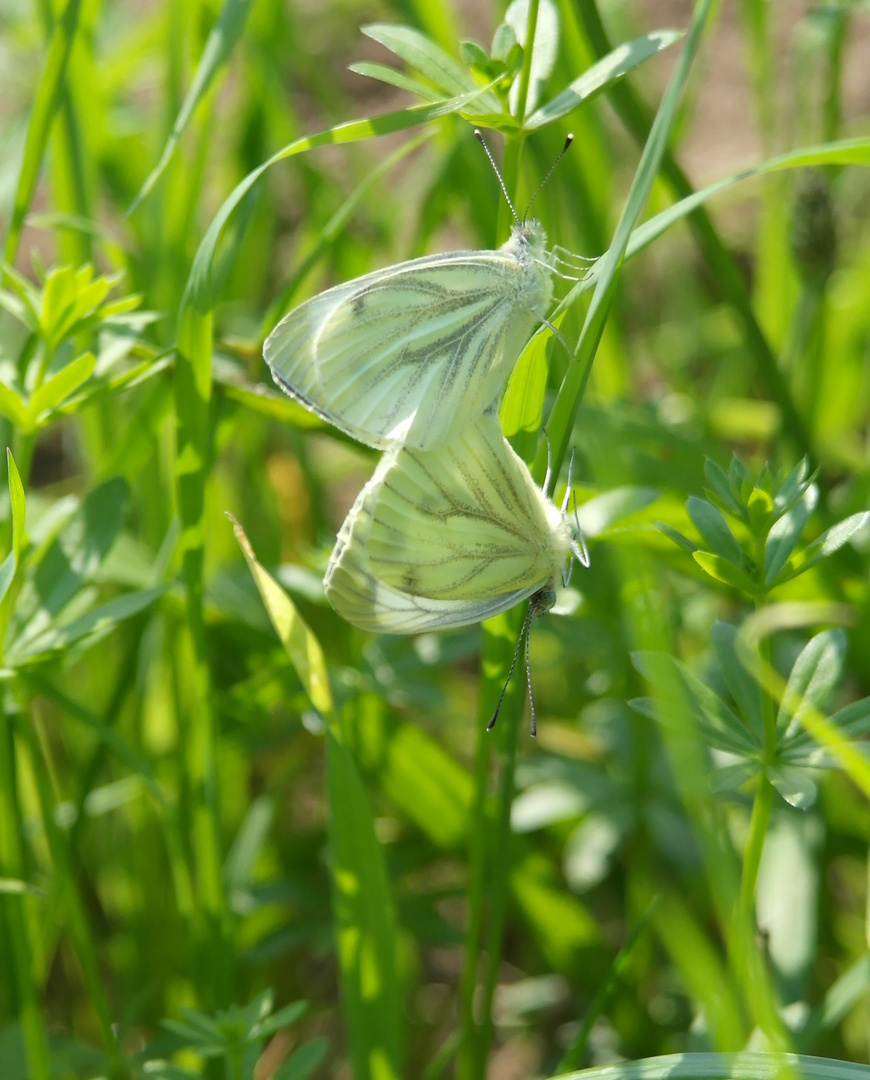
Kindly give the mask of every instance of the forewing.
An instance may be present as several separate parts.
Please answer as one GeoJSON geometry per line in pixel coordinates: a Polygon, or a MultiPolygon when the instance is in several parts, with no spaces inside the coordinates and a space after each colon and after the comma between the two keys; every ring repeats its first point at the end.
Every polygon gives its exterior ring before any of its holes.
{"type": "Polygon", "coordinates": [[[395,454],[388,452],[372,479],[361,492],[339,532],[324,580],[325,592],[333,608],[350,623],[366,631],[405,634],[463,626],[484,620],[510,608],[536,591],[531,587],[481,600],[453,599],[437,599],[412,595],[379,579],[372,567],[369,555],[369,541],[373,519],[372,509],[377,503],[385,475],[393,465],[395,454]]]}
{"type": "Polygon", "coordinates": [[[445,600],[484,601],[519,592],[527,594],[550,581],[554,573],[554,546],[545,497],[504,438],[497,420],[488,413],[451,443],[431,452],[404,449],[394,454],[390,465],[385,469],[377,498],[372,504],[372,521],[367,538],[367,548],[373,575],[384,584],[414,596],[445,600]]]}
{"type": "Polygon", "coordinates": [[[467,251],[411,260],[326,291],[299,306],[281,321],[267,340],[263,353],[278,385],[308,408],[361,442],[381,448],[401,439],[409,446],[425,450],[445,443],[477,419],[495,399],[537,319],[527,305],[527,274],[515,257],[498,251],[467,251]]]}

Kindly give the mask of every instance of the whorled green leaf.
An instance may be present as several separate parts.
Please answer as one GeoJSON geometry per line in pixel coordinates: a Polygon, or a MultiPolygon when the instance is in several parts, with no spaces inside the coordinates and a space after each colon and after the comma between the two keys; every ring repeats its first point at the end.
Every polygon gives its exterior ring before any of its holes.
{"type": "Polygon", "coordinates": [[[766,584],[772,584],[791,555],[815,507],[818,496],[818,489],[812,485],[795,504],[781,517],[773,525],[766,541],[764,574],[766,584]]]}
{"type": "Polygon", "coordinates": [[[26,501],[24,487],[17,467],[13,457],[11,449],[7,448],[8,483],[9,487],[13,531],[12,532],[12,553],[16,562],[19,560],[26,541],[26,501]]]}
{"type": "MultiPolygon", "coordinates": [[[[850,741],[862,739],[870,733],[870,698],[865,697],[842,708],[829,718],[830,724],[837,729],[842,736],[850,741]]],[[[799,728],[794,729],[782,739],[779,746],[779,755],[782,760],[813,763],[820,762],[828,763],[830,758],[824,748],[818,747],[811,733],[799,728]]],[[[857,748],[870,749],[870,744],[858,743],[857,748]]]]}
{"type": "Polygon", "coordinates": [[[96,366],[96,357],[90,352],[86,352],[71,362],[42,384],[34,393],[29,402],[27,412],[27,419],[30,430],[35,428],[41,416],[59,405],[90,378],[96,366]]]}
{"type": "Polygon", "coordinates": [[[710,487],[710,493],[730,512],[739,519],[746,520],[746,511],[742,502],[735,496],[728,476],[722,468],[712,459],[706,458],[704,465],[705,478],[710,487]]]}
{"type": "Polygon", "coordinates": [[[818,790],[815,780],[810,776],[805,768],[791,765],[779,765],[767,769],[768,778],[781,797],[790,805],[797,809],[808,810],[816,801],[818,790]]]}
{"type": "Polygon", "coordinates": [[[593,98],[657,53],[673,44],[683,36],[681,31],[662,30],[654,32],[622,44],[589,68],[562,91],[527,118],[524,126],[527,131],[536,130],[567,115],[581,104],[593,98]]]}
{"type": "Polygon", "coordinates": [[[686,508],[689,516],[710,551],[740,568],[744,560],[743,551],[730,529],[723,515],[712,503],[691,495],[687,501],[686,508]]]}
{"type": "Polygon", "coordinates": [[[718,736],[722,749],[744,755],[756,755],[762,746],[752,730],[747,728],[722,699],[678,661],[667,654],[649,651],[637,651],[631,657],[634,667],[653,686],[658,690],[665,704],[673,708],[686,711],[718,736]]]}
{"type": "Polygon", "coordinates": [[[443,93],[438,89],[406,75],[402,72],[383,64],[367,61],[360,61],[349,65],[349,70],[355,73],[411,93],[426,101],[435,102],[443,99],[443,93]]]}
{"type": "Polygon", "coordinates": [[[710,780],[710,787],[714,794],[718,794],[737,791],[745,784],[763,773],[763,768],[759,760],[750,760],[722,766],[717,766],[712,773],[710,780]]]}
{"type": "Polygon", "coordinates": [[[27,429],[28,415],[26,407],[21,397],[11,386],[7,386],[0,383],[0,415],[4,416],[17,428],[23,431],[27,429]]]}
{"type": "Polygon", "coordinates": [[[699,550],[698,545],[676,529],[664,522],[658,521],[655,524],[657,529],[690,555],[694,555],[695,552],[699,550]]]}
{"type": "Polygon", "coordinates": [[[870,519],[870,512],[860,512],[831,527],[799,553],[778,577],[774,584],[781,584],[801,574],[845,545],[870,519]]]}
{"type": "MultiPolygon", "coordinates": [[[[445,95],[451,97],[465,94],[476,89],[477,85],[467,70],[429,37],[412,27],[387,24],[371,24],[363,27],[362,32],[368,37],[376,41],[395,54],[411,68],[426,78],[445,95]]],[[[486,106],[487,111],[498,111],[498,101],[492,95],[486,106]]]]}
{"type": "Polygon", "coordinates": [[[274,1074],[273,1080],[305,1080],[320,1064],[325,1056],[329,1044],[327,1038],[317,1038],[295,1049],[274,1074]]]}
{"type": "Polygon", "coordinates": [[[704,571],[716,580],[735,588],[750,596],[756,595],[756,586],[752,579],[742,570],[731,562],[711,552],[696,550],[693,554],[693,558],[704,571]]]}
{"type": "Polygon", "coordinates": [[[736,703],[746,724],[754,733],[760,745],[763,741],[764,726],[761,687],[741,662],[735,647],[737,629],[731,624],[720,621],[714,625],[711,637],[718,661],[723,672],[729,692],[736,703]]]}
{"type": "Polygon", "coordinates": [[[50,627],[36,635],[28,633],[12,641],[7,651],[5,661],[8,666],[18,666],[45,658],[52,653],[61,652],[91,636],[102,637],[109,633],[121,622],[137,614],[149,606],[167,592],[167,585],[125,594],[97,607],[78,618],[60,627],[50,627]]]}
{"type": "Polygon", "coordinates": [[[803,649],[793,665],[776,719],[776,729],[778,737],[787,736],[790,729],[798,730],[802,711],[810,707],[824,713],[826,703],[841,676],[846,650],[846,639],[842,630],[834,629],[821,632],[812,638],[803,649]]]}
{"type": "Polygon", "coordinates": [[[118,476],[92,489],[64,525],[60,532],[38,557],[32,577],[26,581],[17,602],[12,624],[14,637],[9,649],[20,656],[31,655],[30,644],[51,630],[55,620],[91,581],[96,570],[106,557],[121,531],[129,492],[126,483],[118,476]]]}

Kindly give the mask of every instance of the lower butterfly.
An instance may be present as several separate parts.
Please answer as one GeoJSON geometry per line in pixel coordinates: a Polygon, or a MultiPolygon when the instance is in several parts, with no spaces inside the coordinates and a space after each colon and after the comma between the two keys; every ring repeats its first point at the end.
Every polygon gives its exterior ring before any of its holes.
{"type": "Polygon", "coordinates": [[[531,597],[532,601],[520,641],[528,636],[529,619],[552,608],[557,581],[566,579],[566,563],[570,556],[589,564],[578,527],[535,484],[527,468],[506,441],[496,418],[488,412],[450,444],[430,452],[395,446],[388,451],[355,502],[340,531],[324,580],[326,595],[337,612],[354,625],[371,632],[408,633],[462,626],[489,618],[531,597]]]}

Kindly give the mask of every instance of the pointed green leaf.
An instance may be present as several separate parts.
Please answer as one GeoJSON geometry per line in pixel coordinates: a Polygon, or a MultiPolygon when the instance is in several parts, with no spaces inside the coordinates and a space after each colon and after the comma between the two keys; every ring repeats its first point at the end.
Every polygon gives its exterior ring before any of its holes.
{"type": "Polygon", "coordinates": [[[398,70],[376,62],[361,61],[349,65],[349,69],[355,73],[381,82],[409,92],[421,98],[425,101],[433,102],[442,100],[443,96],[441,91],[406,75],[398,70]]]}
{"type": "Polygon", "coordinates": [[[14,551],[10,551],[0,564],[0,605],[6,596],[14,578],[16,569],[16,561],[14,551]]]}
{"type": "Polygon", "coordinates": [[[723,515],[712,503],[691,495],[687,501],[686,508],[690,518],[711,552],[732,563],[737,567],[741,567],[744,560],[744,554],[738,542],[729,528],[723,515]]]}
{"type": "Polygon", "coordinates": [[[683,36],[681,31],[660,30],[622,44],[589,68],[566,88],[530,116],[525,123],[526,130],[535,130],[553,122],[570,113],[581,104],[605,90],[655,54],[671,45],[683,36]]]}
{"type": "Polygon", "coordinates": [[[791,505],[800,497],[808,486],[812,479],[810,472],[808,459],[804,457],[797,464],[786,479],[779,487],[774,496],[774,505],[778,514],[790,509],[791,505]]]}
{"type": "Polygon", "coordinates": [[[4,416],[17,428],[26,433],[30,430],[28,426],[28,415],[27,410],[20,396],[13,388],[0,383],[0,415],[4,416]]]}
{"type": "Polygon", "coordinates": [[[797,809],[806,810],[810,808],[816,800],[818,791],[817,784],[804,768],[793,766],[781,765],[768,769],[767,775],[776,790],[785,801],[797,809]]]}
{"type": "Polygon", "coordinates": [[[827,530],[807,547],[802,554],[802,558],[796,560],[794,576],[804,572],[821,560],[832,554],[847,543],[857,531],[864,527],[870,518],[870,513],[862,512],[850,516],[827,530]]]}
{"type": "Polygon", "coordinates": [[[846,639],[842,630],[836,629],[821,632],[812,638],[804,648],[793,665],[778,713],[776,721],[777,735],[782,738],[790,729],[797,730],[800,726],[801,713],[807,708],[814,708],[823,713],[827,700],[841,677],[846,647],[846,639]]]}
{"type": "Polygon", "coordinates": [[[719,621],[715,624],[712,631],[712,641],[730,693],[737,705],[744,720],[760,744],[763,740],[764,725],[763,721],[762,692],[760,687],[741,662],[735,648],[737,629],[731,624],[719,621]]]}
{"type": "Polygon", "coordinates": [[[12,544],[12,553],[16,562],[18,562],[26,540],[26,502],[24,489],[11,449],[7,448],[8,481],[9,485],[13,529],[12,544]]]}
{"type": "Polygon", "coordinates": [[[710,487],[711,492],[726,509],[742,520],[746,519],[745,507],[734,495],[729,478],[722,468],[710,458],[705,458],[704,470],[706,479],[710,487]]]}
{"type": "Polygon", "coordinates": [[[301,617],[292,601],[276,581],[259,563],[242,527],[235,519],[228,515],[233,523],[234,532],[276,631],[293,665],[307,695],[314,706],[326,719],[332,717],[334,709],[325,660],[318,640],[301,617]]]}
{"type": "Polygon", "coordinates": [[[325,1056],[329,1044],[327,1038],[317,1038],[296,1049],[282,1064],[274,1075],[272,1080],[305,1080],[319,1065],[325,1056]]]}
{"type": "Polygon", "coordinates": [[[739,590],[750,596],[755,595],[756,585],[748,575],[733,564],[712,553],[703,551],[695,551],[692,556],[701,568],[713,578],[739,590]]]}
{"type": "Polygon", "coordinates": [[[57,407],[90,378],[96,366],[96,359],[92,352],[86,352],[60,370],[43,384],[31,397],[28,407],[28,421],[32,424],[38,421],[42,414],[57,407]]]}
{"type": "MultiPolygon", "coordinates": [[[[411,27],[386,24],[370,24],[361,29],[365,35],[381,44],[430,81],[447,96],[456,96],[477,89],[477,85],[467,70],[430,38],[411,27]]],[[[498,106],[494,98],[486,105],[489,110],[497,110],[498,106]]]]}
{"type": "Polygon", "coordinates": [[[690,555],[693,555],[698,549],[698,545],[670,525],[659,521],[655,522],[656,528],[660,531],[690,555]]]}
{"type": "Polygon", "coordinates": [[[711,790],[716,794],[737,791],[747,783],[762,773],[763,769],[758,760],[750,760],[716,768],[711,775],[710,784],[711,790]]]}
{"type": "Polygon", "coordinates": [[[169,590],[167,585],[128,593],[95,608],[86,614],[59,628],[50,627],[37,635],[28,633],[20,639],[13,640],[6,655],[6,663],[10,666],[19,666],[67,649],[72,645],[92,636],[103,637],[112,631],[120,622],[132,617],[151,605],[169,590]]]}
{"type": "Polygon", "coordinates": [[[718,746],[730,752],[742,755],[756,755],[761,745],[753,732],[745,727],[738,717],[718,695],[695,676],[682,664],[667,654],[648,651],[638,651],[631,654],[632,664],[645,679],[658,690],[667,705],[684,711],[688,708],[690,715],[716,737],[718,746]]]}
{"type": "Polygon", "coordinates": [[[765,582],[770,586],[774,581],[792,553],[815,507],[818,495],[818,489],[812,485],[791,509],[776,521],[769,533],[765,548],[765,582]]]}
{"type": "Polygon", "coordinates": [[[257,1039],[269,1037],[283,1028],[287,1027],[296,1022],[308,1009],[308,1002],[300,1000],[291,1003],[259,1022],[252,1028],[251,1035],[257,1039]]]}
{"type": "Polygon", "coordinates": [[[747,515],[750,528],[754,535],[759,538],[767,537],[773,518],[773,501],[769,493],[755,487],[751,493],[747,502],[747,515]]]}

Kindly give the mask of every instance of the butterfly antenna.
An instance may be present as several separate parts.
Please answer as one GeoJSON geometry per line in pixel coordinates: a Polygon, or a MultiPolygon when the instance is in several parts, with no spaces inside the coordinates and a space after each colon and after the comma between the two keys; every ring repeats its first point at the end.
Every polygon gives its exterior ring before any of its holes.
{"type": "Polygon", "coordinates": [[[532,686],[530,662],[530,626],[525,628],[525,658],[531,717],[530,722],[530,735],[536,738],[537,730],[537,718],[532,686]]]}
{"type": "Polygon", "coordinates": [[[516,663],[524,637],[527,638],[530,622],[533,615],[533,604],[530,604],[524,620],[511,663],[508,674],[492,717],[487,726],[487,731],[492,730],[496,724],[503,701],[514,671],[516,663]]]}
{"type": "Polygon", "coordinates": [[[525,223],[532,205],[571,145],[573,141],[573,134],[569,133],[566,138],[565,142],[562,149],[529,201],[526,208],[523,218],[523,224],[525,223]]]}
{"type": "Polygon", "coordinates": [[[508,192],[500,171],[488,146],[480,130],[475,127],[474,135],[482,146],[496,175],[509,207],[518,225],[521,223],[508,192]]]}

